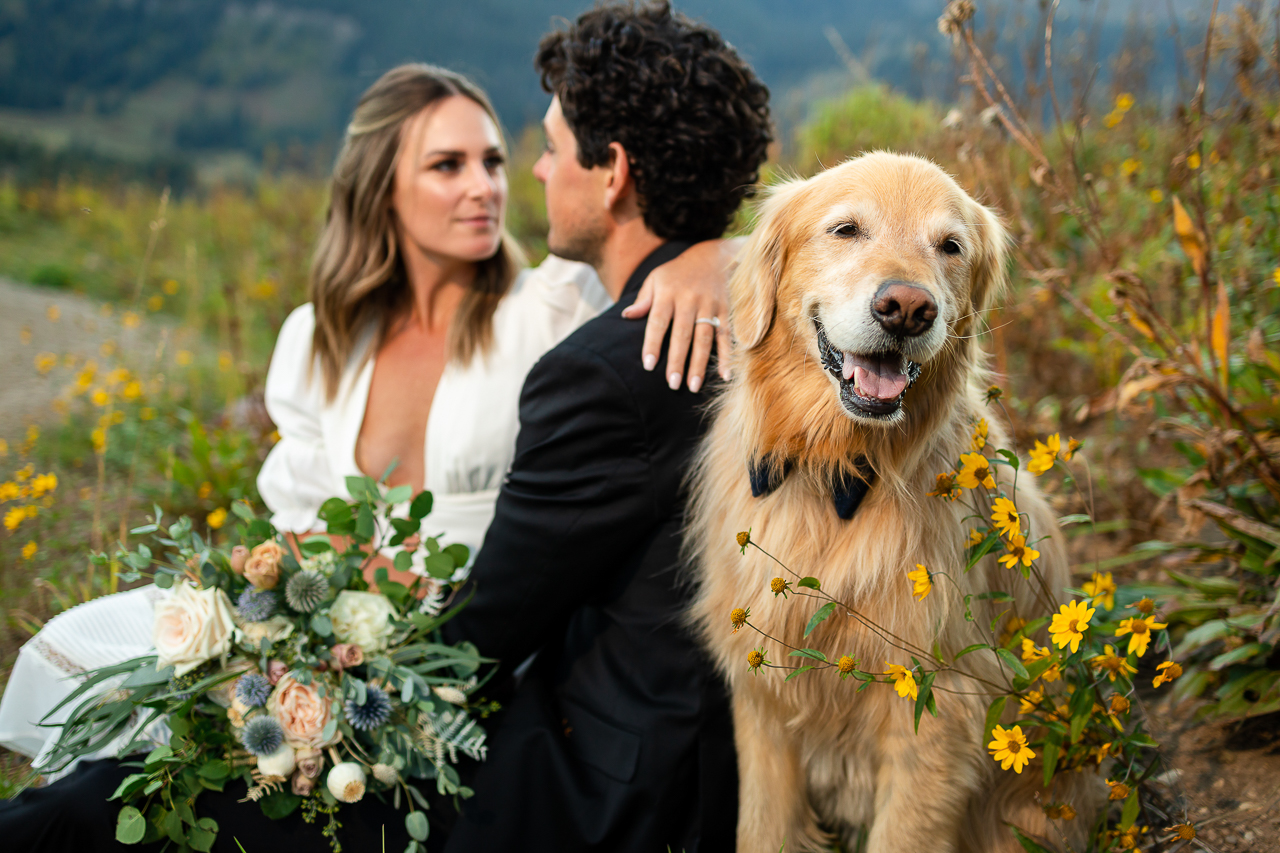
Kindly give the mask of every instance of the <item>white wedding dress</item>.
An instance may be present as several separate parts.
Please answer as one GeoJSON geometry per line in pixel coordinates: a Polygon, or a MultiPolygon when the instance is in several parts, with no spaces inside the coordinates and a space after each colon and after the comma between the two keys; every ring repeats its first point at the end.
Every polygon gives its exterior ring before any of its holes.
{"type": "MultiPolygon", "coordinates": [[[[539,267],[524,271],[494,314],[494,348],[468,365],[447,364],[432,402],[425,439],[425,488],[433,493],[433,508],[423,525],[423,532],[478,550],[492,517],[499,488],[512,460],[518,425],[518,399],[526,374],[541,355],[611,302],[591,268],[550,256],[539,267]]],[[[355,446],[364,418],[374,361],[359,350],[350,362],[333,401],[327,401],[311,348],[314,318],[311,304],[298,307],[282,325],[266,381],[265,403],[281,437],[267,457],[258,476],[259,491],[279,531],[307,532],[321,527],[316,513],[329,497],[347,497],[345,477],[362,473],[355,462],[355,446]]],[[[76,687],[83,672],[149,653],[154,605],[164,592],[150,584],[136,589],[92,600],[53,617],[20,651],[0,704],[0,745],[32,757],[37,765],[55,742],[59,728],[39,725],[41,719],[76,687]]],[[[107,745],[98,756],[112,755],[123,743],[107,745]]],[[[56,725],[68,716],[69,706],[50,719],[56,725]]]]}

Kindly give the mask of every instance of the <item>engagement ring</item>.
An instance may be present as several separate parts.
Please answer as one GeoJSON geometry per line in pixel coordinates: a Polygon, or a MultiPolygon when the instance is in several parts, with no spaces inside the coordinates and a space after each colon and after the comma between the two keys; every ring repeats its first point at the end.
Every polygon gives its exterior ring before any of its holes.
{"type": "Polygon", "coordinates": [[[709,325],[716,328],[719,328],[721,324],[718,317],[712,317],[708,318],[697,318],[695,321],[695,325],[700,323],[709,325]]]}

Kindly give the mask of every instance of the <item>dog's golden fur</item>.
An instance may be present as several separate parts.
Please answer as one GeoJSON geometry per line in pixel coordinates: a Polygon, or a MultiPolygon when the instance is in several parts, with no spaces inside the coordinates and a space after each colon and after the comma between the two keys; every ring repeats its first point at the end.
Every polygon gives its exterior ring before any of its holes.
{"type": "MultiPolygon", "coordinates": [[[[739,852],[748,853],[826,849],[833,833],[849,841],[865,826],[869,851],[1018,851],[1006,820],[1051,843],[1059,838],[1036,801],[1038,765],[1016,775],[992,762],[980,740],[990,694],[977,680],[954,672],[940,674],[935,683],[939,718],[924,717],[913,733],[913,703],[882,683],[855,694],[858,681],[818,669],[785,683],[776,670],[748,671],[747,652],[762,645],[773,662],[798,665],[783,646],[747,628],[730,632],[730,609],[749,606],[752,625],[794,647],[816,647],[832,658],[853,654],[862,669],[880,673],[888,662],[911,666],[910,656],[838,611],[805,640],[803,630],[819,601],[773,596],[768,582],[783,571],[755,548],[740,556],[734,534],[744,530],[798,574],[819,577],[823,590],[920,650],[939,648],[948,661],[967,645],[992,639],[988,627],[1001,610],[973,600],[973,622],[965,620],[964,594],[1003,589],[1017,597],[1013,614],[1028,618],[1054,612],[1069,578],[1065,552],[1054,517],[1028,474],[1019,478],[1016,502],[1040,541],[1039,575],[1028,580],[986,558],[964,574],[968,505],[925,495],[969,448],[974,420],[987,417],[993,446],[1009,446],[1008,437],[982,398],[988,382],[977,337],[983,315],[1003,288],[1007,237],[997,218],[933,164],[918,158],[876,152],[773,190],[730,289],[734,330],[740,341],[731,382],[716,402],[716,418],[696,460],[688,540],[701,586],[693,617],[732,690],[740,773],[739,852]],[[821,361],[813,319],[821,315],[833,341],[858,337],[856,313],[888,279],[926,286],[938,303],[937,334],[899,413],[879,422],[849,414],[821,361]],[[831,479],[863,454],[877,473],[873,486],[851,521],[838,519],[831,497],[831,479]],[[784,459],[793,465],[774,493],[753,498],[747,466],[763,461],[781,472],[784,459]],[[917,603],[906,575],[919,562],[935,572],[933,593],[917,603]],[[832,233],[841,222],[856,222],[856,239],[832,233]],[[948,237],[963,247],[957,256],[938,249],[948,237]]],[[[968,674],[1007,684],[995,654],[976,651],[960,662],[968,674]]]]}

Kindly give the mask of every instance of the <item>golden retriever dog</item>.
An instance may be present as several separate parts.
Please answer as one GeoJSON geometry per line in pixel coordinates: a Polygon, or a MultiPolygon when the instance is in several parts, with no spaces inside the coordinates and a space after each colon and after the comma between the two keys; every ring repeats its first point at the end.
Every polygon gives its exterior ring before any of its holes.
{"type": "Polygon", "coordinates": [[[1066,555],[1054,516],[1025,471],[1018,481],[1017,504],[1043,552],[1030,582],[987,557],[965,574],[967,531],[991,522],[972,518],[971,501],[926,496],[969,448],[976,420],[987,417],[994,447],[1010,444],[983,395],[989,383],[978,338],[984,314],[1005,285],[1006,234],[998,219],[934,164],[916,157],[874,152],[771,192],[730,287],[732,325],[739,342],[731,381],[714,404],[715,419],[694,464],[688,542],[700,588],[692,617],[731,687],[740,770],[739,853],[828,849],[835,835],[850,844],[864,828],[869,853],[1020,850],[1005,820],[1052,845],[1062,838],[1043,815],[1038,764],[1017,774],[999,769],[981,742],[991,692],[979,679],[1007,685],[1010,677],[992,651],[972,652],[934,681],[938,718],[925,715],[914,732],[914,703],[879,682],[858,693],[860,681],[820,668],[785,682],[779,670],[750,671],[747,652],[762,645],[771,664],[802,665],[784,646],[818,648],[832,661],[850,654],[862,670],[882,674],[890,663],[912,667],[912,654],[925,663],[935,647],[948,662],[967,645],[993,640],[1014,615],[1029,619],[1055,612],[1068,578],[1066,555]],[[816,576],[826,592],[884,630],[881,634],[839,608],[806,639],[803,633],[820,600],[772,593],[769,580],[786,572],[755,548],[741,555],[734,534],[751,528],[751,538],[801,576],[816,576]],[[906,574],[921,563],[934,573],[932,593],[917,602],[906,574]],[[1008,608],[975,598],[990,589],[1013,593],[1017,602],[992,633],[991,620],[1008,608]],[[750,607],[750,623],[779,643],[747,627],[731,631],[730,610],[750,607]],[[965,594],[975,594],[966,620],[965,594]]]}

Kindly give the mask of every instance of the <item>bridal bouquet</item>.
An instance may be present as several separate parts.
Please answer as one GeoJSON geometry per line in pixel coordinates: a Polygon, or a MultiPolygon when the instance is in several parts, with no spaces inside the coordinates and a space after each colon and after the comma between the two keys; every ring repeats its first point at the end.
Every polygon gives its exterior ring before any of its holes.
{"type": "Polygon", "coordinates": [[[296,541],[281,535],[243,503],[233,505],[240,544],[216,547],[197,533],[187,517],[164,527],[157,507],[154,522],[132,532],[152,536],[158,545],[94,558],[127,566],[126,581],[150,573],[156,586],[169,591],[156,605],[153,633],[156,653],[93,671],[58,708],[79,700],[42,770],[48,772],[118,742],[121,756],[155,744],[110,798],[122,800],[115,836],[124,845],[170,839],[182,850],[210,851],[219,826],[193,808],[202,792],[241,783],[266,816],[279,819],[299,808],[308,824],[325,815],[324,834],[338,853],[341,808],[374,792],[407,807],[406,826],[412,840],[406,853],[417,853],[428,835],[427,802],[418,785],[431,783],[444,795],[470,796],[454,767],[460,754],[483,760],[485,733],[477,721],[493,709],[470,698],[485,679],[482,659],[471,644],[444,645],[438,629],[467,603],[453,599],[469,550],[418,534],[433,502],[430,492],[419,493],[408,505],[407,517],[393,517],[392,507],[410,500],[409,486],[385,490],[367,476],[347,480],[352,500],[330,499],[320,511],[328,533],[296,541]],[[381,548],[399,548],[393,563],[402,572],[416,566],[427,573],[408,586],[388,580],[386,568],[376,570],[376,592],[365,581],[364,569],[381,548]]]}

